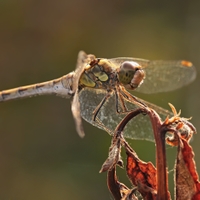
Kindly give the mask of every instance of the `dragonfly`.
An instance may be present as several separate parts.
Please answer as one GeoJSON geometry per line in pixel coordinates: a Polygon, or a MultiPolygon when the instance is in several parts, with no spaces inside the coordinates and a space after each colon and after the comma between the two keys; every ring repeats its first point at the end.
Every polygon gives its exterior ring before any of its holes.
{"type": "MultiPolygon", "coordinates": [[[[133,90],[138,92],[150,94],[153,93],[166,92],[178,89],[192,82],[196,76],[196,70],[194,66],[191,62],[183,60],[175,61],[168,61],[158,60],[152,61],[144,59],[127,57],[121,57],[108,59],[104,58],[98,58],[91,54],[87,54],[83,51],[80,51],[78,55],[77,64],[75,70],[57,79],[1,91],[0,94],[0,102],[8,101],[9,100],[34,96],[41,95],[55,94],[65,98],[72,98],[71,110],[75,121],[77,133],[82,137],[85,135],[82,123],[82,118],[91,124],[106,131],[112,135],[117,126],[127,113],[137,108],[148,107],[153,108],[163,119],[172,113],[167,110],[162,108],[137,97],[128,92],[128,90],[133,90]]],[[[139,115],[130,121],[124,131],[124,136],[127,138],[154,141],[153,134],[151,128],[150,121],[146,115],[139,115]]]]}

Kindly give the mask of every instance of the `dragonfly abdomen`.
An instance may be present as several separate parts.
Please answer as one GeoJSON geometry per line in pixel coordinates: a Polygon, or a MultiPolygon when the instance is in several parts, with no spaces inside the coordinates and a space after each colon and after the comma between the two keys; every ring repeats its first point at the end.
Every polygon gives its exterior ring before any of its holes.
{"type": "Polygon", "coordinates": [[[1,91],[0,94],[0,102],[6,101],[14,99],[30,97],[40,95],[56,94],[63,97],[68,98],[69,98],[74,95],[73,94],[72,87],[74,71],[60,78],[45,82],[34,84],[26,86],[19,87],[7,90],[1,91]]]}

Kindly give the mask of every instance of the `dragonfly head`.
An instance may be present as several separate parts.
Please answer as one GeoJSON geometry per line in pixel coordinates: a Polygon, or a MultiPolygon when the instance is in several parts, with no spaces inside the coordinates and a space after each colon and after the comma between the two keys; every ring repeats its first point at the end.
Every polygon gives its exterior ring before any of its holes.
{"type": "Polygon", "coordinates": [[[118,72],[118,77],[121,84],[127,89],[133,90],[141,85],[145,77],[145,74],[142,68],[138,63],[131,61],[126,61],[122,63],[118,72]]]}

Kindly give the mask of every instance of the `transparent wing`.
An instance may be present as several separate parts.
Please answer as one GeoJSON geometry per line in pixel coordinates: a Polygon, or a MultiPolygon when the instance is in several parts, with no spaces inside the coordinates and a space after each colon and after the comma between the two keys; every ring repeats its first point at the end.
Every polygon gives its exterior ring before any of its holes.
{"type": "Polygon", "coordinates": [[[78,85],[80,77],[84,70],[86,65],[90,60],[95,59],[95,56],[93,55],[87,55],[85,52],[81,51],[80,51],[78,55],[76,70],[75,70],[73,82],[72,89],[74,94],[74,98],[73,99],[71,108],[74,119],[75,120],[76,128],[77,131],[81,138],[82,137],[85,135],[84,132],[82,125],[81,115],[80,110],[80,103],[78,93],[78,85]]]}
{"type": "MultiPolygon", "coordinates": [[[[80,105],[81,115],[87,122],[102,129],[104,129],[92,120],[93,112],[97,106],[101,101],[105,95],[105,91],[101,90],[96,90],[88,88],[84,88],[79,94],[80,105]]],[[[126,127],[124,131],[124,136],[127,138],[142,140],[154,141],[154,138],[150,121],[148,116],[146,115],[140,114],[129,122],[126,127]]],[[[104,105],[100,110],[100,111],[97,116],[106,128],[108,130],[110,130],[109,133],[112,134],[119,123],[125,116],[125,114],[120,114],[116,113],[115,98],[114,93],[109,100],[104,105]]],[[[145,102],[148,106],[153,107],[163,119],[171,114],[170,112],[164,109],[153,104],[152,104],[145,102]]],[[[137,106],[133,104],[126,102],[128,109],[133,109],[137,108],[137,106]]],[[[144,101],[140,99],[140,100],[144,102],[144,101]]]]}
{"type": "Polygon", "coordinates": [[[109,59],[109,61],[116,65],[116,68],[120,67],[121,63],[125,61],[133,61],[139,63],[144,69],[146,75],[144,81],[140,87],[136,89],[138,92],[147,93],[154,93],[165,92],[175,90],[181,87],[190,83],[195,79],[196,75],[196,70],[192,63],[187,61],[164,61],[160,60],[156,61],[152,61],[136,58],[126,58],[120,57],[122,58],[117,58],[109,59]]]}
{"type": "Polygon", "coordinates": [[[74,92],[78,89],[78,85],[81,74],[82,74],[87,63],[87,60],[88,56],[84,51],[80,51],[78,55],[77,63],[74,75],[73,86],[72,85],[73,91],[74,92]]]}

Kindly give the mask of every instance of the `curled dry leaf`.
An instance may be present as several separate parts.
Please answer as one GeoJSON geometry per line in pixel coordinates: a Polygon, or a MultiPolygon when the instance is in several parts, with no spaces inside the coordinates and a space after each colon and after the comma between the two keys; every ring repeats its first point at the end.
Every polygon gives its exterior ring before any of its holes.
{"type": "Polygon", "coordinates": [[[156,198],[157,190],[156,192],[157,187],[156,182],[157,182],[156,177],[156,169],[152,163],[150,162],[147,163],[140,160],[137,155],[130,147],[127,143],[126,143],[125,147],[127,156],[127,164],[126,168],[127,174],[129,178],[133,185],[137,186],[138,191],[141,193],[144,199],[156,199],[156,198]]]}
{"type": "Polygon", "coordinates": [[[178,200],[195,200],[200,199],[200,183],[198,179],[198,175],[196,171],[196,167],[194,159],[194,153],[191,146],[190,147],[189,142],[191,138],[196,131],[195,127],[188,121],[190,119],[182,118],[180,116],[180,111],[177,115],[177,113],[175,109],[172,105],[170,105],[174,114],[172,118],[165,120],[164,124],[168,129],[168,133],[171,133],[171,137],[166,138],[167,143],[172,146],[178,146],[177,151],[177,155],[175,167],[175,199],[178,200]]]}
{"type": "Polygon", "coordinates": [[[177,112],[173,105],[171,104],[169,104],[174,114],[174,116],[169,119],[168,117],[163,124],[163,126],[165,126],[168,133],[171,134],[171,137],[168,136],[166,139],[166,141],[169,145],[174,146],[178,146],[179,142],[179,136],[189,142],[193,135],[194,133],[195,135],[196,131],[195,127],[188,121],[192,118],[186,118],[180,117],[180,113],[182,112],[177,113],[177,112]]]}
{"type": "Polygon", "coordinates": [[[179,141],[178,150],[175,168],[175,180],[176,184],[175,189],[176,196],[175,199],[180,200],[186,200],[191,199],[196,200],[200,199],[200,183],[198,179],[199,179],[196,169],[195,161],[194,160],[194,153],[191,146],[189,144],[186,140],[180,137],[179,136],[179,141]]]}
{"type": "Polygon", "coordinates": [[[115,167],[108,171],[107,177],[107,181],[108,187],[113,196],[115,200],[138,200],[138,199],[135,195],[135,189],[130,189],[125,185],[124,184],[119,182],[116,175],[116,167],[115,167]]]}
{"type": "Polygon", "coordinates": [[[109,149],[109,153],[108,157],[104,163],[103,164],[100,170],[100,173],[103,172],[110,170],[114,167],[117,165],[115,164],[117,164],[122,167],[123,166],[123,162],[121,158],[121,138],[116,134],[115,134],[112,139],[111,145],[109,149]]]}

